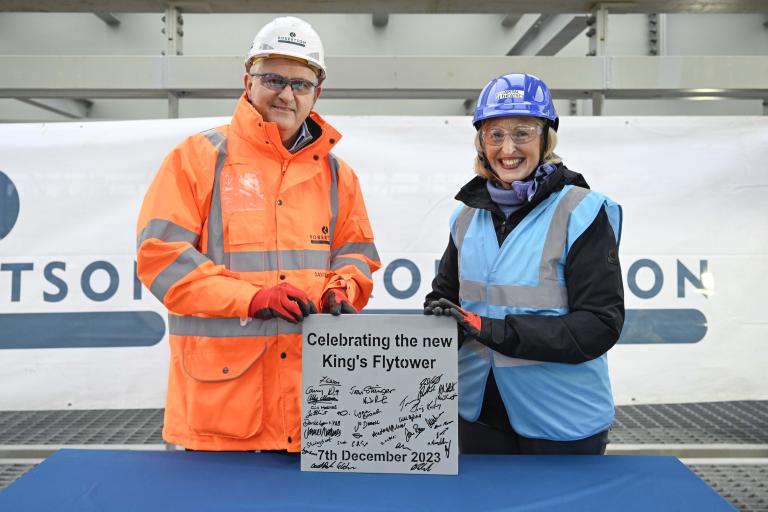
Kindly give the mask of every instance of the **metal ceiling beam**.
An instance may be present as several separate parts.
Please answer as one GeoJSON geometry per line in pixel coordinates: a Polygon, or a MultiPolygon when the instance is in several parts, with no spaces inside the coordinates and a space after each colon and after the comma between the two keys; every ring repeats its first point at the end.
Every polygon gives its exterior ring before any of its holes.
{"type": "Polygon", "coordinates": [[[509,56],[520,55],[524,55],[535,39],[537,39],[540,34],[554,19],[556,15],[550,14],[541,14],[528,28],[520,37],[511,49],[505,54],[509,56]]]}
{"type": "Polygon", "coordinates": [[[372,14],[372,25],[377,28],[383,28],[387,26],[389,19],[389,13],[376,12],[372,14]]]}
{"type": "Polygon", "coordinates": [[[587,28],[587,15],[561,14],[547,14],[545,15],[529,15],[521,23],[529,23],[528,28],[519,38],[507,55],[525,55],[554,56],[577,36],[587,28]]]}
{"type": "Polygon", "coordinates": [[[573,16],[569,21],[556,32],[553,37],[536,52],[536,56],[554,56],[568,44],[586,29],[587,15],[573,16]]]}
{"type": "Polygon", "coordinates": [[[21,102],[52,112],[71,119],[80,119],[88,117],[90,111],[93,105],[92,101],[86,99],[70,98],[16,98],[21,102]]]}
{"type": "Polygon", "coordinates": [[[651,13],[647,15],[648,19],[648,45],[649,55],[666,55],[667,51],[667,23],[666,14],[651,13]]]}
{"type": "Polygon", "coordinates": [[[106,24],[111,27],[116,27],[120,25],[120,20],[111,13],[107,12],[94,12],[93,14],[103,21],[106,24]]]}
{"type": "MultiPolygon", "coordinates": [[[[372,13],[381,8],[380,0],[283,0],[279,2],[272,0],[126,0],[4,0],[0,5],[0,12],[163,12],[172,4],[186,13],[355,13],[372,13]]],[[[387,13],[485,13],[508,14],[541,13],[569,13],[574,14],[589,13],[594,4],[595,0],[520,0],[512,2],[505,0],[439,0],[391,0],[386,3],[387,13]]],[[[607,2],[611,13],[764,13],[766,9],[765,0],[637,0],[621,1],[607,2]]]]}
{"type": "Polygon", "coordinates": [[[166,40],[166,49],[164,55],[176,56],[183,55],[183,16],[180,10],[176,7],[169,7],[161,18],[164,25],[161,31],[166,40]]]}
{"type": "MultiPolygon", "coordinates": [[[[475,56],[405,57],[360,56],[356,57],[328,57],[329,78],[324,82],[324,98],[401,98],[463,99],[475,96],[488,78],[513,71],[524,71],[544,78],[557,98],[589,98],[594,93],[604,94],[608,98],[669,98],[690,97],[767,98],[768,94],[768,56],[617,57],[479,57],[475,56]]],[[[238,56],[17,56],[0,55],[0,97],[23,98],[167,98],[170,92],[185,98],[233,98],[242,92],[242,58],[238,56]]]]}
{"type": "Polygon", "coordinates": [[[508,14],[502,19],[501,24],[505,29],[511,29],[515,27],[522,17],[522,14],[508,14]]]}

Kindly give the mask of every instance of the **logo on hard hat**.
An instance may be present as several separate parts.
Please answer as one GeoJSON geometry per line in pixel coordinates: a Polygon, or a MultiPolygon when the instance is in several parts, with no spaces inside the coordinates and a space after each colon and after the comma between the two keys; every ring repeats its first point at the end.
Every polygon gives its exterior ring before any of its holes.
{"type": "Polygon", "coordinates": [[[303,47],[306,47],[306,41],[301,39],[297,38],[295,32],[291,32],[288,36],[278,36],[277,40],[279,44],[280,43],[284,43],[291,44],[303,47]]]}
{"type": "Polygon", "coordinates": [[[495,95],[496,100],[511,99],[523,99],[525,93],[521,90],[503,90],[495,95]]]}
{"type": "Polygon", "coordinates": [[[14,226],[18,217],[20,205],[18,192],[14,184],[7,175],[0,171],[0,240],[6,237],[10,232],[14,226]]]}

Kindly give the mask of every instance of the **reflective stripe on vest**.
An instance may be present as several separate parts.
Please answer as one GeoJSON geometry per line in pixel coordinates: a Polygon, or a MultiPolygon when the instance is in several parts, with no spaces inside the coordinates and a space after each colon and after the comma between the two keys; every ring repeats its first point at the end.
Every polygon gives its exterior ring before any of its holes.
{"type": "Polygon", "coordinates": [[[195,247],[199,240],[199,234],[196,233],[170,221],[161,219],[152,219],[142,231],[137,238],[137,249],[148,239],[154,238],[167,242],[186,242],[195,247]]]}
{"type": "Polygon", "coordinates": [[[331,266],[331,270],[338,270],[346,266],[350,265],[355,267],[370,279],[372,276],[370,269],[367,263],[364,262],[355,258],[335,258],[332,262],[331,266]]]}
{"type": "Polygon", "coordinates": [[[227,157],[227,138],[215,128],[206,131],[202,133],[218,151],[214,172],[214,182],[210,210],[208,220],[208,235],[206,255],[216,264],[223,264],[226,268],[230,267],[229,255],[224,253],[224,230],[220,191],[220,178],[223,167],[227,157]]]}
{"type": "MultiPolygon", "coordinates": [[[[349,257],[343,258],[338,256],[346,254],[362,254],[370,259],[379,260],[377,251],[373,243],[358,242],[354,243],[348,243],[330,252],[329,270],[338,270],[345,266],[350,265],[354,266],[370,279],[372,276],[370,268],[366,263],[358,259],[349,257]]],[[[331,217],[329,225],[329,235],[331,243],[333,243],[338,213],[338,176],[339,162],[333,154],[329,152],[328,159],[331,175],[330,201],[331,213],[331,217]]]]}
{"type": "Polygon", "coordinates": [[[158,274],[152,283],[150,289],[154,296],[164,303],[166,294],[173,285],[207,261],[209,260],[193,247],[189,247],[178,256],[174,262],[158,274]]]}
{"type": "Polygon", "coordinates": [[[229,253],[230,263],[230,270],[241,272],[249,272],[291,270],[313,269],[328,270],[330,258],[327,250],[307,250],[297,249],[295,250],[260,251],[229,253]]]}
{"type": "Polygon", "coordinates": [[[330,209],[331,207],[331,219],[329,225],[329,235],[331,243],[333,242],[335,231],[335,227],[338,214],[338,174],[339,164],[337,159],[330,153],[328,153],[328,159],[331,172],[330,209]]]}
{"type": "Polygon", "coordinates": [[[334,259],[340,256],[348,254],[361,254],[375,261],[379,261],[379,256],[374,244],[369,242],[349,242],[331,251],[331,257],[334,259]]]}
{"type": "Polygon", "coordinates": [[[476,209],[470,207],[465,205],[457,217],[453,234],[454,244],[457,248],[457,258],[460,262],[461,248],[466,232],[474,216],[476,209]]]}
{"type": "Polygon", "coordinates": [[[255,318],[243,326],[239,318],[209,318],[177,315],[169,313],[169,334],[180,336],[194,336],[228,338],[242,337],[273,336],[280,334],[302,334],[302,324],[294,324],[281,319],[259,320],[255,318]]]}

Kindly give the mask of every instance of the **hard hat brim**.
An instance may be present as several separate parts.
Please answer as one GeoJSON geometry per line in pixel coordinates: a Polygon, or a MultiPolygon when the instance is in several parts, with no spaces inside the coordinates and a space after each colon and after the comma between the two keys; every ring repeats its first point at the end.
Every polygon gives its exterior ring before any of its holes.
{"type": "Polygon", "coordinates": [[[283,58],[293,60],[304,64],[313,70],[317,75],[319,80],[323,80],[326,75],[325,69],[319,62],[298,54],[293,54],[289,52],[277,52],[271,51],[269,52],[256,52],[248,57],[245,62],[245,71],[249,72],[252,66],[258,61],[273,58],[283,58]]]}

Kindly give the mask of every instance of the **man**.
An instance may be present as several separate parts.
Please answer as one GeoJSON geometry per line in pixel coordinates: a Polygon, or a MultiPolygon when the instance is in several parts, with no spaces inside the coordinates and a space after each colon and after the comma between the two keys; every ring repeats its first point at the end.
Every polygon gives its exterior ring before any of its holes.
{"type": "Polygon", "coordinates": [[[245,62],[244,89],[230,124],[187,138],[168,155],[147,192],[138,221],[138,277],[169,310],[171,357],[163,436],[166,441],[196,450],[274,450],[301,451],[301,321],[311,312],[354,313],[366,305],[372,289],[371,273],[381,267],[358,180],[351,168],[329,153],[341,135],[311,109],[320,95],[326,71],[322,43],[310,24],[297,18],[281,16],[264,26],[257,34],[245,62]]]}

